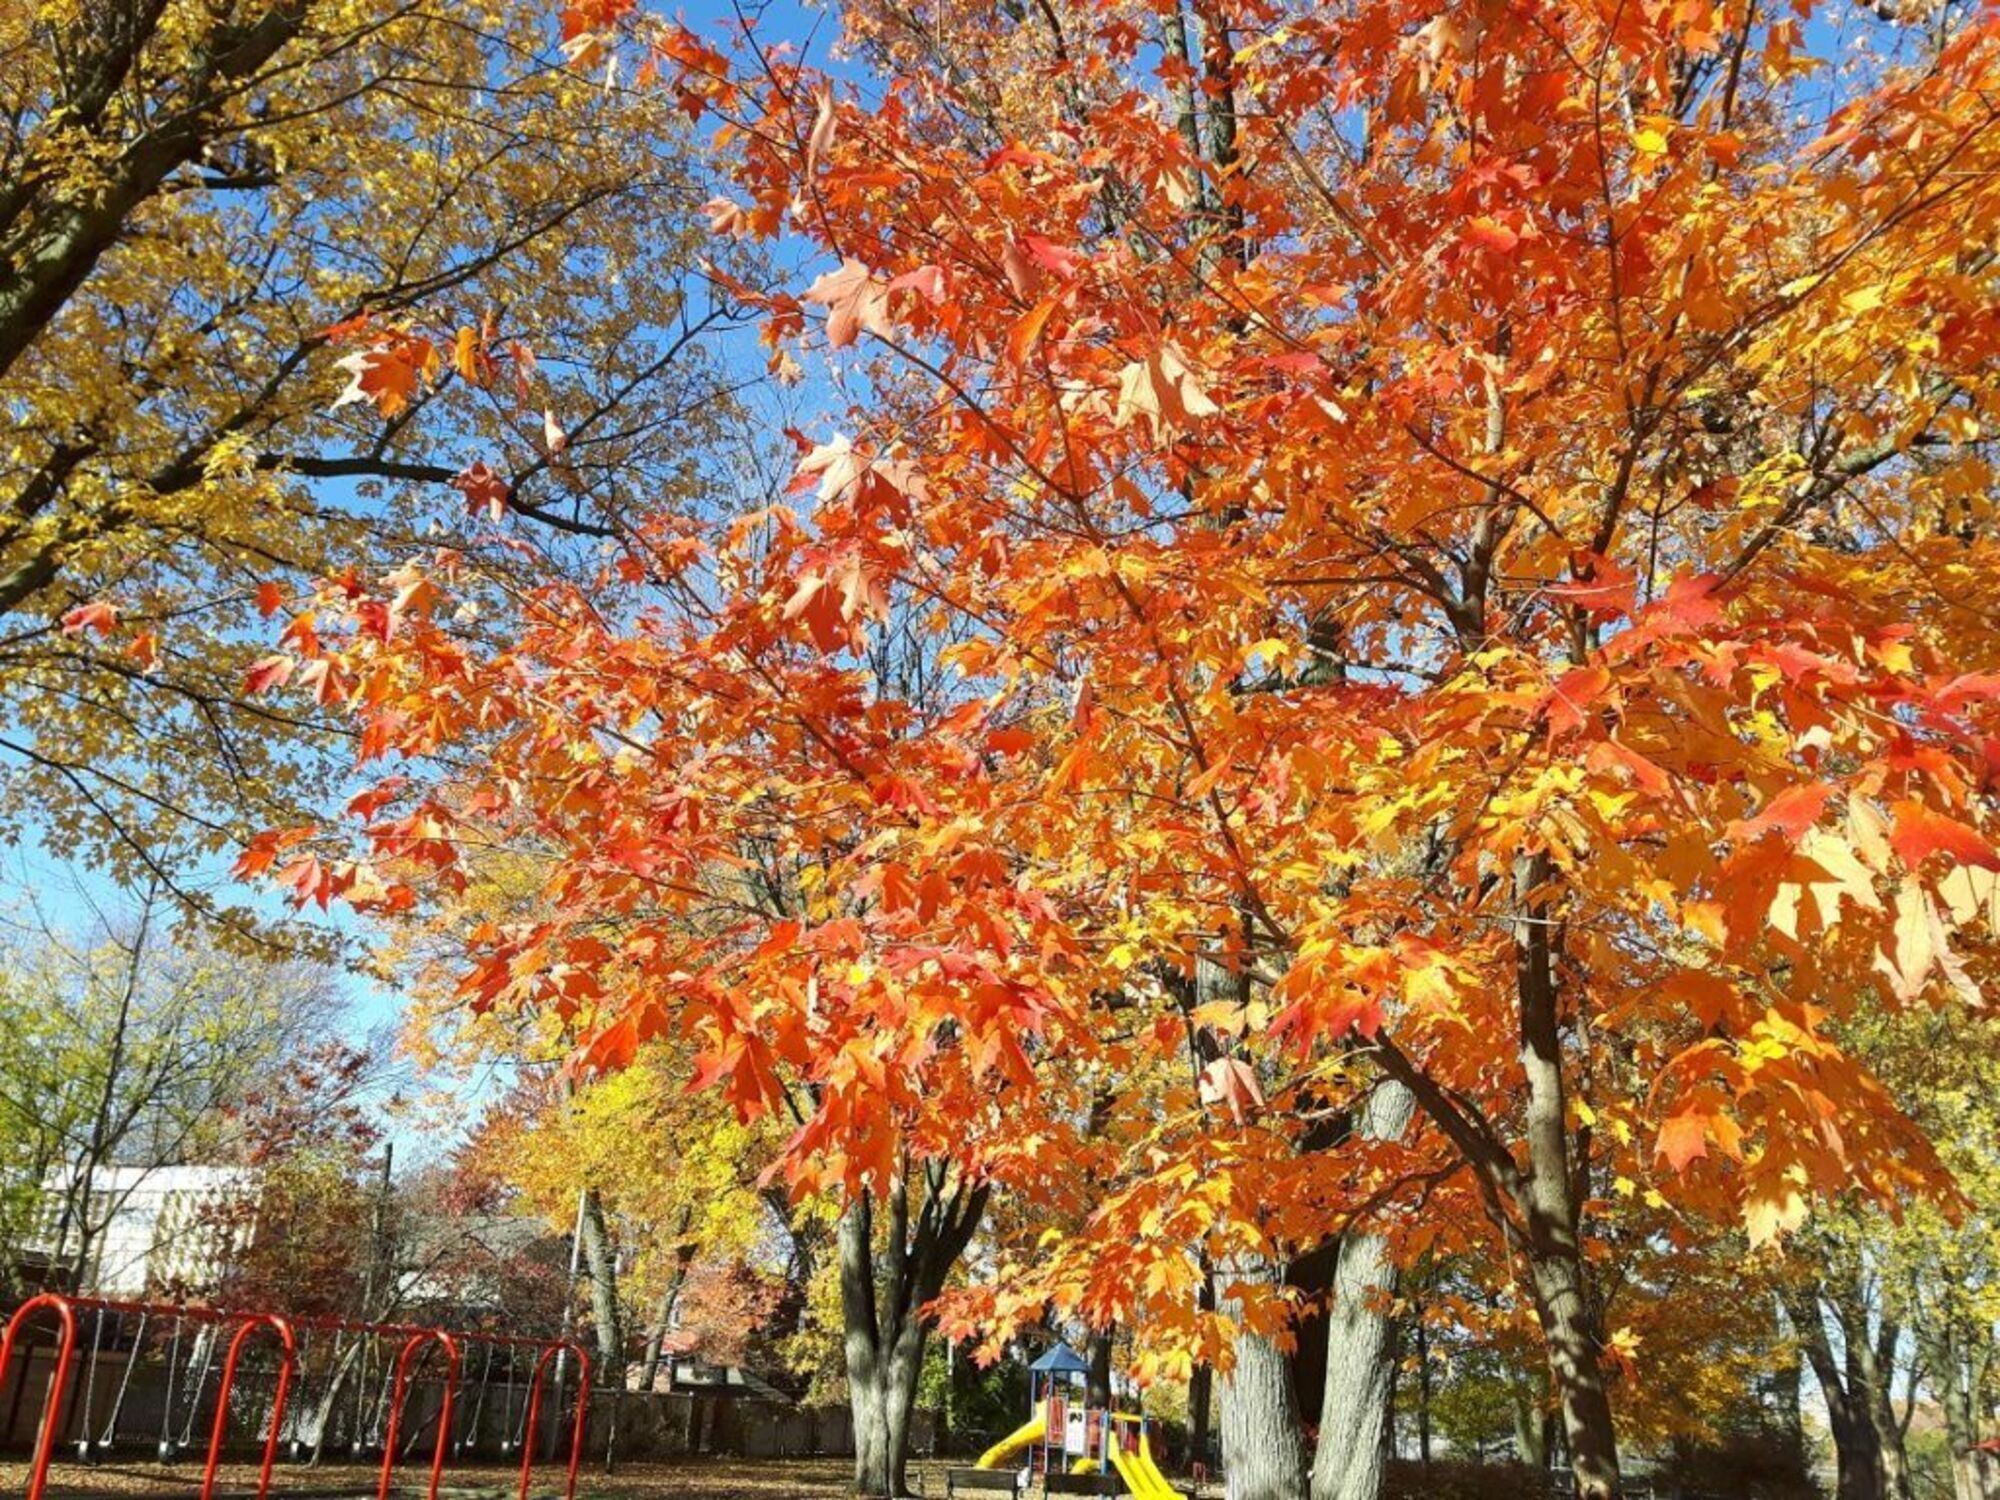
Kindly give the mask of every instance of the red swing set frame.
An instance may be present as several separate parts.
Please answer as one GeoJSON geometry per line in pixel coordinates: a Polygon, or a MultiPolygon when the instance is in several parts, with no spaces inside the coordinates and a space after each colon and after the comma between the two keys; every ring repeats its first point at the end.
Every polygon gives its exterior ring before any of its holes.
{"type": "Polygon", "coordinates": [[[43,1393],[24,1500],[43,1500],[75,1368],[81,1312],[182,1319],[233,1328],[226,1349],[197,1500],[214,1500],[240,1358],[247,1342],[264,1332],[278,1341],[280,1361],[255,1494],[261,1500],[269,1495],[287,1399],[298,1368],[297,1330],[306,1329],[401,1339],[388,1406],[387,1426],[376,1493],[377,1500],[390,1500],[401,1420],[412,1376],[434,1348],[444,1355],[443,1390],[437,1418],[438,1433],[429,1468],[427,1500],[437,1500],[451,1442],[451,1422],[467,1345],[537,1351],[522,1438],[518,1500],[529,1500],[545,1380],[551,1368],[572,1355],[577,1363],[577,1393],[563,1500],[574,1500],[585,1435],[591,1379],[589,1351],[571,1339],[550,1340],[330,1318],[289,1318],[272,1312],[232,1310],[175,1304],[124,1301],[46,1292],[21,1302],[0,1332],[0,1382],[5,1380],[23,1332],[38,1315],[53,1316],[57,1333],[55,1365],[43,1393]]]}

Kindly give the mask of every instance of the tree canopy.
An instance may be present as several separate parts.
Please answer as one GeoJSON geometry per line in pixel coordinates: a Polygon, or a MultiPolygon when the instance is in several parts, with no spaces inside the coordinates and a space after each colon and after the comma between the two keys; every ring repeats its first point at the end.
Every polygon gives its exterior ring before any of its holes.
{"type": "Polygon", "coordinates": [[[9,429],[0,449],[0,690],[4,695],[7,816],[61,827],[125,879],[162,879],[199,905],[186,869],[337,784],[348,741],[309,706],[259,701],[251,689],[270,678],[265,620],[328,574],[392,566],[430,534],[477,552],[532,539],[557,557],[617,535],[633,496],[685,493],[727,393],[695,334],[722,315],[694,268],[688,238],[702,193],[664,100],[570,70],[541,8],[502,0],[449,8],[418,0],[30,1],[0,16],[0,391],[9,429]]]}
{"type": "Polygon", "coordinates": [[[703,129],[731,183],[708,210],[720,240],[770,240],[827,268],[808,284],[739,294],[762,312],[775,375],[825,368],[850,406],[838,433],[801,439],[792,497],[722,521],[662,498],[627,566],[517,594],[503,630],[454,616],[472,575],[455,555],[323,590],[281,660],[350,710],[365,762],[400,759],[341,827],[271,829],[244,858],[306,899],[391,911],[456,896],[470,846],[532,837],[548,858],[535,903],[465,934],[462,998],[575,1019],[584,1068],[621,1068],[659,1036],[699,1037],[698,1076],[747,1116],[796,1110],[791,1178],[874,1201],[949,1163],[964,1182],[1038,1198],[1106,1095],[1135,1123],[1084,1222],[1053,1227],[963,1316],[995,1339],[1053,1305],[1131,1324],[1154,1373],[1283,1339],[1296,1299],[1266,1267],[1365,1226],[1408,1255],[1470,1247],[1534,1313],[1580,1496],[1619,1490],[1614,1401],[1648,1354],[1606,1284],[1619,1247],[1782,1244],[1825,1201],[1951,1201],[1951,1179],[1920,1119],[1853,1040],[1872,1018],[1978,1004],[2000,930],[2000,654],[1993,609],[2000,17],[1990,5],[1865,26],[1832,58],[1811,7],[1501,0],[1460,15],[1384,0],[1311,8],[1253,0],[849,9],[849,39],[884,87],[858,88],[756,35],[716,39],[620,5],[571,9],[578,53],[633,57],[703,129]],[[1389,1088],[1415,1106],[1409,1127],[1364,1127],[1389,1088]]]}

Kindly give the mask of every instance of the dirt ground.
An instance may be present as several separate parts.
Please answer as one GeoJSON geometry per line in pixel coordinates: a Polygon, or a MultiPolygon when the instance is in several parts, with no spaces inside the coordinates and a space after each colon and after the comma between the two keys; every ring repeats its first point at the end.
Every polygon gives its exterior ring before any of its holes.
{"type": "MultiPolygon", "coordinates": [[[[783,1460],[702,1459],[671,1463],[655,1462],[623,1464],[610,1476],[586,1467],[579,1477],[578,1500],[831,1500],[847,1496],[852,1464],[845,1459],[783,1460]]],[[[94,1465],[59,1463],[51,1469],[48,1500],[128,1500],[144,1496],[187,1500],[199,1491],[200,1463],[158,1464],[110,1460],[94,1465]]],[[[307,1500],[374,1496],[376,1470],[357,1466],[303,1467],[281,1463],[273,1475],[272,1494],[307,1500]]],[[[498,1465],[448,1467],[441,1493],[442,1500],[512,1500],[516,1473],[498,1465]]],[[[254,1496],[256,1470],[248,1465],[227,1465],[218,1477],[217,1498],[254,1496]]],[[[944,1464],[921,1461],[911,1465],[911,1484],[924,1497],[944,1495],[944,1464]]],[[[0,1495],[23,1495],[26,1489],[27,1465],[17,1460],[0,1464],[0,1495]]],[[[420,1500],[422,1470],[415,1463],[398,1471],[397,1500],[420,1500]]],[[[535,1486],[536,1500],[552,1500],[559,1470],[539,1468],[535,1486]]]]}

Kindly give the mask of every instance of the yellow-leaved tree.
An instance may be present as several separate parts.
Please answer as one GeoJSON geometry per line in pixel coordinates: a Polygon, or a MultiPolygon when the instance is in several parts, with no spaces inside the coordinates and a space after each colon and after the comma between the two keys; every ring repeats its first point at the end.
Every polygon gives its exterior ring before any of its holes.
{"type": "Polygon", "coordinates": [[[599,566],[628,533],[620,497],[685,493],[696,453],[727,405],[702,336],[725,316],[690,270],[693,209],[703,198],[669,102],[573,66],[547,7],[493,0],[25,0],[0,8],[0,697],[1,817],[56,826],[128,877],[143,869],[195,900],[176,860],[231,847],[243,830],[269,822],[314,780],[323,730],[310,707],[255,699],[280,676],[263,619],[334,566],[357,579],[422,545],[519,557],[523,541],[567,566],[599,566]]]}
{"type": "Polygon", "coordinates": [[[605,1234],[621,1252],[592,1267],[593,1316],[599,1331],[628,1328],[627,1301],[642,1311],[638,1389],[653,1389],[696,1270],[724,1273],[782,1240],[792,1212],[781,1190],[767,1194],[756,1184],[758,1166],[775,1154],[776,1143],[765,1125],[747,1125],[685,1088],[686,1058],[663,1044],[650,1045],[629,1069],[572,1089],[546,1077],[525,1082],[490,1115],[479,1144],[485,1164],[555,1226],[567,1230],[582,1211],[599,1219],[587,1232],[605,1234]]]}

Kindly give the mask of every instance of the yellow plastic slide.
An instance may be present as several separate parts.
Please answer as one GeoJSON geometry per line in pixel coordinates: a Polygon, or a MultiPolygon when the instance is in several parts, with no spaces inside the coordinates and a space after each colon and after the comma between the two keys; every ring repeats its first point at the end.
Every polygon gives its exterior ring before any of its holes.
{"type": "Polygon", "coordinates": [[[998,1469],[1008,1455],[1019,1449],[1042,1439],[1045,1431],[1044,1417],[1038,1416],[995,1444],[983,1453],[974,1466],[981,1469],[998,1469]]]}
{"type": "Polygon", "coordinates": [[[1148,1433],[1142,1427],[1135,1466],[1147,1480],[1155,1486],[1155,1494],[1163,1500],[1180,1500],[1180,1496],[1158,1467],[1151,1453],[1148,1433]]]}
{"type": "Polygon", "coordinates": [[[1110,1448],[1109,1455],[1114,1468],[1130,1493],[1139,1500],[1168,1500],[1175,1492],[1167,1488],[1156,1467],[1142,1453],[1128,1453],[1115,1441],[1110,1448]]]}

